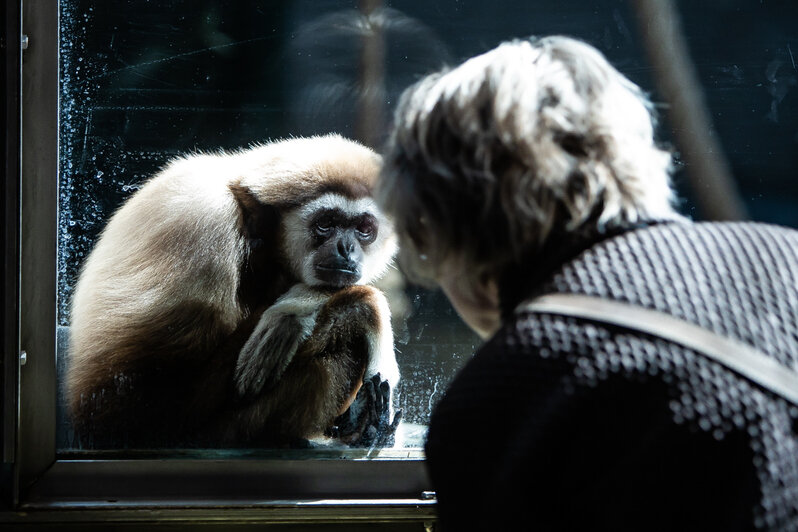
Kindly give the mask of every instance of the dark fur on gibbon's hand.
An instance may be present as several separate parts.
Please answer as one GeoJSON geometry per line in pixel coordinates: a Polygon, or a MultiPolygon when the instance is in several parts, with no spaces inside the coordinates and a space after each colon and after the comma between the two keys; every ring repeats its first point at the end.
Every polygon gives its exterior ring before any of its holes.
{"type": "Polygon", "coordinates": [[[391,263],[397,244],[390,223],[370,199],[382,160],[373,151],[336,135],[280,141],[233,153],[191,155],[171,162],[150,180],[113,215],[83,267],[73,299],[67,387],[68,407],[83,444],[95,447],[257,445],[283,445],[328,434],[356,396],[363,381],[378,373],[393,387],[399,379],[387,302],[382,292],[367,284],[381,276],[391,263]]]}

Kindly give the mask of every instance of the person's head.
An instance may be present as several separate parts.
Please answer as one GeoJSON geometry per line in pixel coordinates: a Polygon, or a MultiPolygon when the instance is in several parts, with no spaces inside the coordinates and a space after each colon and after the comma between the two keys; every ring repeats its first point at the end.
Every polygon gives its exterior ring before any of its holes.
{"type": "Polygon", "coordinates": [[[416,276],[438,281],[464,319],[485,337],[498,327],[498,303],[496,283],[507,266],[571,232],[606,229],[644,221],[676,218],[669,181],[670,155],[655,145],[650,105],[641,90],[611,66],[599,52],[585,43],[564,36],[508,42],[453,69],[427,76],[404,92],[397,109],[378,188],[378,200],[397,223],[403,264],[416,276]]]}

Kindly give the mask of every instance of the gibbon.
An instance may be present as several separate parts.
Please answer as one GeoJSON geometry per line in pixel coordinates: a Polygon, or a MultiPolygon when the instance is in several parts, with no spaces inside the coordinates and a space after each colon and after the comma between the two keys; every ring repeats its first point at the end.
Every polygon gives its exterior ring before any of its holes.
{"type": "Polygon", "coordinates": [[[352,423],[356,416],[347,410],[356,397],[376,398],[383,427],[391,415],[390,390],[399,380],[387,300],[380,290],[368,285],[388,269],[398,246],[391,223],[370,198],[382,161],[371,149],[336,135],[278,141],[234,153],[196,154],[174,160],[152,178],[113,215],[82,268],[71,306],[71,332],[66,388],[68,407],[82,445],[90,447],[228,446],[287,445],[332,434],[356,446],[373,420],[352,423]],[[336,429],[336,419],[345,419],[349,431],[336,429]],[[357,395],[365,380],[369,393],[357,395]]]}

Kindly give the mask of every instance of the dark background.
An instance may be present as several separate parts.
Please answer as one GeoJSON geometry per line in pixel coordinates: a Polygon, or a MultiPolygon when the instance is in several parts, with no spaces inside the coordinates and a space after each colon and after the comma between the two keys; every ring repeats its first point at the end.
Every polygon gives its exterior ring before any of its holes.
{"type": "MultiPolygon", "coordinates": [[[[358,137],[358,101],[363,92],[361,63],[366,3],[338,1],[131,0],[125,1],[63,0],[61,16],[61,66],[62,70],[59,256],[59,324],[69,324],[68,303],[78,269],[104,223],[114,209],[171,156],[198,150],[232,149],[285,136],[335,132],[358,137]]],[[[793,1],[742,0],[678,1],[684,32],[714,124],[749,214],[757,220],[798,227],[798,67],[798,4],[793,1]]],[[[428,72],[492,48],[506,38],[565,33],[596,45],[618,69],[659,99],[630,3],[620,0],[523,0],[507,1],[409,0],[384,2],[377,26],[385,44],[380,112],[375,115],[381,133],[367,141],[379,148],[400,90],[428,72]]],[[[476,337],[464,328],[440,294],[409,287],[410,315],[396,330],[403,373],[400,403],[410,421],[424,423],[437,395],[478,344],[476,337]]],[[[686,174],[681,166],[675,177],[684,212],[698,220],[704,216],[691,199],[686,174]]],[[[667,107],[659,106],[661,139],[667,143],[674,137],[667,121],[667,107]]]]}

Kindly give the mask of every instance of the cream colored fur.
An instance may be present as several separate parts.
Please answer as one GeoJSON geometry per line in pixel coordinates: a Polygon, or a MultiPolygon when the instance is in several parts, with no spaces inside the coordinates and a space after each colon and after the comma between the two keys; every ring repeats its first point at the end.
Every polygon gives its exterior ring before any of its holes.
{"type": "MultiPolygon", "coordinates": [[[[97,379],[121,378],[120,371],[141,327],[151,317],[179,312],[196,302],[213,313],[216,330],[196,331],[222,340],[229,335],[249,316],[239,300],[240,272],[248,247],[241,230],[241,212],[230,186],[244,186],[262,203],[279,206],[288,218],[302,212],[302,203],[314,199],[310,193],[329,183],[343,183],[365,197],[349,201],[349,207],[363,207],[378,214],[369,196],[380,167],[380,157],[361,145],[335,135],[321,137],[289,139],[234,152],[200,153],[175,159],[151,179],[114,214],[82,268],[71,306],[71,334],[67,383],[69,400],[73,408],[85,403],[84,390],[93,389],[97,379]]],[[[294,273],[301,281],[261,316],[251,339],[244,344],[242,353],[254,352],[271,324],[283,316],[291,316],[302,321],[301,343],[314,328],[316,315],[329,296],[306,286],[309,281],[300,269],[294,273]]],[[[380,371],[395,386],[399,376],[393,349],[390,314],[383,296],[376,310],[384,318],[371,343],[369,371],[380,371]]],[[[397,247],[389,219],[379,213],[381,226],[373,264],[359,283],[365,284],[378,278],[390,264],[397,247]]],[[[283,255],[295,254],[304,236],[285,234],[283,255]]],[[[255,364],[258,356],[242,357],[239,364],[255,364]]]]}

